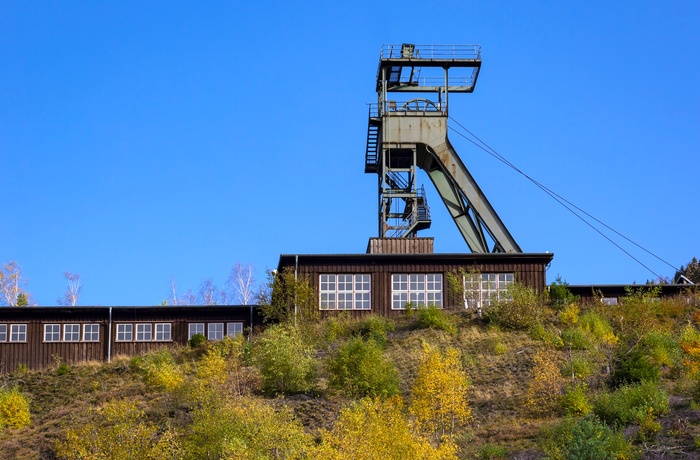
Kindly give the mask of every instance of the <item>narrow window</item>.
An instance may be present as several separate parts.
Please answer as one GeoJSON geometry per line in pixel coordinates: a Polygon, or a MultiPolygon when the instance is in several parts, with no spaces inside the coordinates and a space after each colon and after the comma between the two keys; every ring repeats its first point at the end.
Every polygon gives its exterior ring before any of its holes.
{"type": "Polygon", "coordinates": [[[171,323],[157,323],[155,326],[155,332],[156,336],[155,340],[160,341],[171,341],[171,323]]]}
{"type": "Polygon", "coordinates": [[[0,324],[0,342],[6,342],[7,340],[7,324],[0,324]]]}
{"type": "Polygon", "coordinates": [[[27,326],[26,324],[12,324],[10,328],[10,342],[26,342],[27,326]]]}
{"type": "Polygon", "coordinates": [[[136,324],[136,341],[152,341],[152,324],[136,324]]]}
{"type": "Polygon", "coordinates": [[[44,324],[44,342],[56,342],[60,341],[60,324],[44,324]]]}
{"type": "Polygon", "coordinates": [[[117,324],[117,334],[116,341],[133,341],[133,324],[117,324]]]}
{"type": "Polygon", "coordinates": [[[239,322],[235,322],[231,323],[227,323],[227,336],[234,337],[235,337],[243,333],[243,323],[239,322]]]}
{"type": "Polygon", "coordinates": [[[190,323],[189,326],[188,336],[188,340],[192,338],[194,335],[199,334],[204,335],[204,323],[190,323]]]}
{"type": "Polygon", "coordinates": [[[99,341],[99,324],[83,324],[83,340],[87,342],[95,342],[99,341]]]}
{"type": "Polygon", "coordinates": [[[64,341],[69,342],[78,342],[80,339],[80,324],[64,324],[64,341]]]}
{"type": "Polygon", "coordinates": [[[223,339],[224,331],[224,323],[208,323],[208,340],[219,340],[223,339]]]}

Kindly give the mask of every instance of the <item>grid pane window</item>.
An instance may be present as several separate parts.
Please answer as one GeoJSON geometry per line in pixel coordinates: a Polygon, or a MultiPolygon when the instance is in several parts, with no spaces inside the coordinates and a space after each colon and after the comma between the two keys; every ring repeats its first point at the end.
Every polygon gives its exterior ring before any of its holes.
{"type": "Polygon", "coordinates": [[[371,275],[367,274],[322,274],[320,277],[320,309],[337,310],[367,310],[371,309],[371,275]]]}
{"type": "Polygon", "coordinates": [[[219,340],[223,339],[224,333],[224,323],[209,323],[208,332],[208,340],[219,340]]]}
{"type": "Polygon", "coordinates": [[[514,273],[486,273],[482,274],[476,273],[465,275],[464,280],[464,302],[465,308],[473,308],[480,309],[497,302],[511,300],[510,293],[510,289],[514,282],[514,273]]]}
{"type": "Polygon", "coordinates": [[[236,322],[232,323],[227,323],[227,335],[231,337],[235,337],[243,333],[243,323],[239,322],[236,322]]]}
{"type": "Polygon", "coordinates": [[[64,341],[71,342],[78,342],[80,339],[80,324],[64,324],[64,341]]]}
{"type": "Polygon", "coordinates": [[[10,342],[26,342],[27,328],[27,324],[12,324],[10,327],[10,342]]]}
{"type": "Polygon", "coordinates": [[[204,335],[204,323],[190,323],[189,326],[188,335],[188,339],[191,339],[194,335],[199,334],[204,335]]]}
{"type": "Polygon", "coordinates": [[[7,340],[7,325],[5,324],[0,324],[0,342],[6,342],[7,340]]]}
{"type": "Polygon", "coordinates": [[[443,295],[442,290],[443,288],[442,273],[431,273],[429,274],[392,274],[392,309],[405,309],[408,302],[415,306],[436,306],[441,308],[443,295]]]}
{"type": "Polygon", "coordinates": [[[133,341],[133,324],[117,324],[117,334],[116,341],[133,341]]]}
{"type": "Polygon", "coordinates": [[[83,340],[85,341],[94,342],[99,341],[99,324],[83,324],[83,340]]]}
{"type": "Polygon", "coordinates": [[[60,341],[61,329],[59,324],[44,324],[44,342],[56,342],[60,341]]]}
{"type": "Polygon", "coordinates": [[[152,341],[152,324],[136,324],[136,341],[152,341]]]}
{"type": "Polygon", "coordinates": [[[155,326],[155,341],[171,341],[171,323],[156,323],[155,326]]]}

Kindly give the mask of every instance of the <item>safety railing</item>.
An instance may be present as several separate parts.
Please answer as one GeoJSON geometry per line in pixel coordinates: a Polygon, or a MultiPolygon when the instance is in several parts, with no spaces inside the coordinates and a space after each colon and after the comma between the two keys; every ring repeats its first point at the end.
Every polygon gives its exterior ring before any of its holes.
{"type": "Polygon", "coordinates": [[[458,45],[422,45],[402,44],[400,45],[383,45],[381,50],[380,59],[400,59],[404,58],[436,60],[481,60],[481,45],[470,45],[466,44],[458,45]]]}

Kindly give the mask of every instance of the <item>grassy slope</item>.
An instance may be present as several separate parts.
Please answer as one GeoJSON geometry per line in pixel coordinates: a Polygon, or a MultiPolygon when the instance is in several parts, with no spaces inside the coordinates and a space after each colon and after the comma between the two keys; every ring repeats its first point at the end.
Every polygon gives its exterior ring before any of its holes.
{"type": "MultiPolygon", "coordinates": [[[[462,351],[464,366],[471,380],[470,400],[473,410],[473,422],[457,434],[462,458],[476,458],[482,454],[484,445],[503,446],[508,452],[507,458],[541,458],[535,441],[541,429],[560,420],[560,415],[530,416],[524,405],[527,387],[532,375],[532,358],[538,350],[550,350],[561,361],[567,360],[568,352],[562,349],[553,351],[542,342],[531,339],[526,332],[500,330],[488,327],[466,316],[457,315],[453,318],[460,324],[456,335],[433,329],[417,329],[411,320],[403,319],[389,335],[387,354],[397,363],[401,376],[401,390],[407,396],[414,378],[423,340],[442,346],[450,345],[462,351]]],[[[154,420],[168,419],[171,423],[185,427],[187,422],[186,408],[173,408],[166,395],[149,391],[138,374],[129,367],[129,359],[121,358],[110,364],[93,363],[71,366],[66,374],[59,376],[55,369],[1,376],[1,386],[18,386],[31,399],[32,425],[20,430],[5,430],[0,433],[0,458],[52,459],[55,441],[62,437],[66,427],[78,423],[85,418],[88,408],[98,406],[111,399],[128,398],[147,402],[149,416],[154,420]]],[[[678,380],[663,380],[671,395],[671,411],[661,419],[662,431],[657,438],[641,446],[645,451],[643,458],[700,458],[693,441],[700,433],[700,411],[691,407],[688,391],[678,380]]],[[[319,391],[313,396],[298,395],[275,400],[275,404],[289,404],[310,433],[331,426],[341,407],[349,401],[342,396],[324,389],[324,378],[321,374],[319,391]]],[[[594,390],[602,387],[603,375],[599,374],[589,379],[594,390]]],[[[180,350],[185,359],[197,359],[190,350],[180,350]]],[[[328,348],[332,349],[338,343],[329,343],[328,348]]],[[[685,320],[679,317],[678,326],[685,320]]]]}

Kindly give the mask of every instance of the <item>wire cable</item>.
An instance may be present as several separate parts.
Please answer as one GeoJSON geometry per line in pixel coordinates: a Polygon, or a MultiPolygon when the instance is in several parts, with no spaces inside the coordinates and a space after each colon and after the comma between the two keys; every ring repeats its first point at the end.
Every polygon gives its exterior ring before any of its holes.
{"type": "Polygon", "coordinates": [[[524,172],[513,164],[456,120],[450,116],[449,118],[478,142],[474,141],[463,133],[451,127],[451,130],[485,152],[494,157],[530,181],[566,209],[616,247],[654,275],[657,279],[662,278],[650,268],[617,243],[574,210],[575,209],[586,216],[652,256],[674,269],[679,270],[675,266],[642,246],[600,220],[542,184],[524,172]]]}

